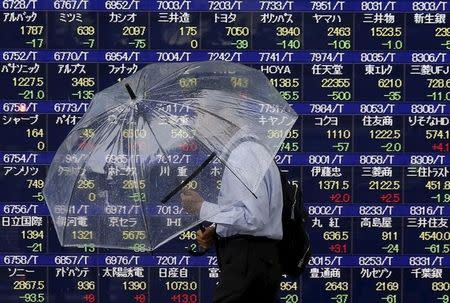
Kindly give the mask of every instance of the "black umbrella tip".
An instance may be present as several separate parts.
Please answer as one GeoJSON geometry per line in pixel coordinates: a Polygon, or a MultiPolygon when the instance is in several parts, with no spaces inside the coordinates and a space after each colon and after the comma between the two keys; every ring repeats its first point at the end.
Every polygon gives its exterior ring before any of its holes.
{"type": "Polygon", "coordinates": [[[136,100],[137,96],[136,98],[136,95],[131,87],[127,82],[125,85],[125,86],[132,100],[136,100]]]}

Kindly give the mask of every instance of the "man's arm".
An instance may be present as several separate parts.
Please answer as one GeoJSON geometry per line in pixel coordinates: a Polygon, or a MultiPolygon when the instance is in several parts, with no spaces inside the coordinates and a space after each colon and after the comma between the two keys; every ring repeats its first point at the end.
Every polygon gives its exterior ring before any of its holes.
{"type": "Polygon", "coordinates": [[[264,147],[259,144],[252,142],[246,142],[239,145],[230,155],[228,162],[233,171],[237,172],[239,179],[231,172],[226,168],[222,180],[221,194],[217,204],[204,201],[201,206],[200,211],[200,219],[232,227],[244,231],[252,232],[260,229],[269,223],[269,210],[270,182],[266,176],[264,179],[265,169],[268,162],[270,165],[272,160],[266,157],[270,157],[264,147]],[[251,185],[255,182],[259,183],[258,179],[261,180],[255,191],[256,198],[244,184],[251,185]],[[260,161],[267,161],[263,163],[260,161]]]}

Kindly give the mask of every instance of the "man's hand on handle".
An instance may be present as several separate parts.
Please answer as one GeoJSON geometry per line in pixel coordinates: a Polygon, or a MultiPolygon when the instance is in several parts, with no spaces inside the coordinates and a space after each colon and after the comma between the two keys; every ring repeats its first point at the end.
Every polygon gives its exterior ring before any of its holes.
{"type": "MultiPolygon", "coordinates": [[[[204,200],[202,196],[197,192],[193,190],[184,189],[181,194],[181,200],[183,208],[190,214],[199,214],[204,200]]],[[[196,233],[198,243],[203,249],[207,250],[211,248],[214,244],[215,226],[211,226],[204,229],[204,231],[199,229],[196,233]]]]}
{"type": "Polygon", "coordinates": [[[200,230],[196,231],[197,241],[200,246],[201,247],[206,250],[210,249],[214,244],[215,227],[209,226],[211,227],[206,227],[204,231],[200,230]]]}

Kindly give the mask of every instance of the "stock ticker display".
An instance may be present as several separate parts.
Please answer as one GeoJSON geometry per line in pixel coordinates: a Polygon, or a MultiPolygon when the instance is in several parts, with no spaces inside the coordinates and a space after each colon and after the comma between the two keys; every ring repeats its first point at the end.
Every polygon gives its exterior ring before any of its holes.
{"type": "MultiPolygon", "coordinates": [[[[450,26],[449,1],[375,1],[209,0],[0,0],[0,96],[1,110],[0,181],[0,302],[40,303],[44,302],[119,303],[186,303],[209,302],[218,279],[217,261],[213,252],[199,258],[188,255],[185,248],[195,242],[195,231],[187,231],[152,253],[101,249],[91,247],[63,248],[59,245],[42,192],[48,167],[57,148],[85,111],[94,94],[153,62],[184,62],[206,60],[225,60],[243,63],[261,70],[300,116],[275,159],[302,188],[309,217],[308,227],[312,239],[313,255],[306,272],[299,281],[283,278],[279,293],[280,303],[450,303],[450,232],[448,220],[450,215],[450,26]]],[[[91,235],[84,219],[85,210],[99,197],[90,194],[86,206],[69,209],[78,240],[88,240],[91,235]]],[[[269,139],[282,135],[271,117],[271,108],[262,107],[260,123],[271,123],[274,127],[266,134],[269,139]]],[[[179,225],[179,209],[161,207],[156,211],[167,216],[166,226],[179,225]]],[[[110,209],[115,224],[128,224],[120,215],[130,210],[125,207],[110,209]]],[[[171,163],[182,167],[188,157],[174,157],[171,163]]],[[[166,169],[161,161],[161,178],[178,172],[166,169]]],[[[185,79],[179,86],[195,86],[195,79],[185,79]]],[[[171,115],[183,115],[175,109],[168,109],[171,115]]],[[[94,184],[83,185],[88,193],[94,184]]],[[[140,234],[123,235],[138,238],[140,234]]]]}

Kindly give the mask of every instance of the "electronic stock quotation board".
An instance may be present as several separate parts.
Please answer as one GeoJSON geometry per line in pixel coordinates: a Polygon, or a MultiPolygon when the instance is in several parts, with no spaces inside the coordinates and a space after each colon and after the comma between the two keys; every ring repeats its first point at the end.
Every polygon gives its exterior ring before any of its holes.
{"type": "MultiPolygon", "coordinates": [[[[448,220],[450,213],[450,64],[450,1],[376,1],[210,0],[0,0],[0,182],[0,303],[81,302],[190,303],[209,302],[218,277],[217,261],[212,253],[201,257],[190,257],[184,250],[195,238],[194,232],[186,232],[152,253],[130,252],[91,248],[63,248],[59,245],[42,193],[47,169],[58,146],[84,113],[94,94],[152,62],[184,62],[206,60],[225,60],[243,63],[261,70],[298,113],[299,118],[275,159],[303,189],[313,247],[313,256],[305,273],[298,282],[284,277],[279,292],[280,302],[331,303],[450,303],[450,232],[448,220]]],[[[274,129],[266,134],[269,139],[280,135],[276,121],[271,118],[270,108],[261,108],[261,123],[271,123],[274,129]]],[[[79,227],[78,238],[89,237],[83,222],[84,207],[70,210],[76,218],[72,223],[79,227]]],[[[114,209],[118,224],[128,224],[120,220],[121,209],[114,209]]],[[[180,224],[174,216],[167,220],[167,226],[180,224]]],[[[185,80],[178,85],[195,85],[195,81],[185,80]]],[[[160,208],[163,215],[177,210],[160,208]]],[[[161,175],[171,173],[162,167],[161,175]]]]}

